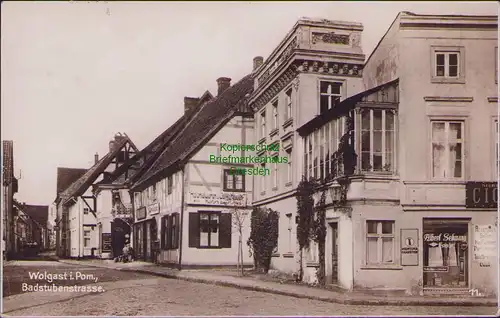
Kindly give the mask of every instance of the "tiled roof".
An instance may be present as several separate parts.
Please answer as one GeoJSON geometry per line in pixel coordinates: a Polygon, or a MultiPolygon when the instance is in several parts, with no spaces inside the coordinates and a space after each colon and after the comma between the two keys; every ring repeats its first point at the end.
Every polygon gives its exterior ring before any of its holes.
{"type": "Polygon", "coordinates": [[[108,166],[117,155],[121,151],[123,146],[130,141],[129,137],[124,136],[118,141],[117,141],[113,150],[109,152],[95,164],[90,168],[79,178],[74,182],[65,190],[61,193],[60,197],[62,198],[64,203],[71,198],[78,196],[83,194],[97,178],[108,166]]]}
{"type": "Polygon", "coordinates": [[[174,123],[135,156],[127,163],[115,170],[112,174],[113,184],[124,184],[126,181],[132,184],[140,178],[155,161],[180,130],[182,130],[188,122],[191,117],[199,111],[200,107],[207,102],[213,99],[213,95],[208,91],[205,91],[200,100],[198,106],[189,111],[187,111],[174,123]],[[126,177],[125,172],[133,166],[137,167],[126,177]]]}
{"type": "Polygon", "coordinates": [[[57,196],[79,178],[88,170],[86,169],[76,168],[72,168],[58,167],[57,170],[57,196]]]}
{"type": "Polygon", "coordinates": [[[199,107],[193,117],[177,135],[170,145],[161,154],[150,167],[133,186],[133,188],[141,188],[146,185],[147,181],[158,174],[172,166],[177,162],[185,159],[191,155],[202,145],[210,140],[217,131],[240,110],[244,102],[253,89],[253,75],[248,75],[237,83],[224,91],[221,95],[199,107]]]}

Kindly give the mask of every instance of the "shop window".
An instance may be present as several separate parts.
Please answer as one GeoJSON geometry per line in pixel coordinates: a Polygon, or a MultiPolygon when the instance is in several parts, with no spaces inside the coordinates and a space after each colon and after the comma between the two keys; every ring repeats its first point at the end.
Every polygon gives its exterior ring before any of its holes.
{"type": "Polygon", "coordinates": [[[433,178],[440,179],[458,179],[463,178],[464,170],[464,142],[463,138],[464,126],[464,122],[456,121],[432,121],[432,168],[433,178]]]}
{"type": "Polygon", "coordinates": [[[223,180],[223,191],[230,192],[241,192],[245,191],[245,175],[239,173],[239,170],[235,169],[226,169],[222,172],[224,173],[223,180]]]}
{"type": "Polygon", "coordinates": [[[423,267],[424,287],[433,288],[464,288],[468,287],[468,226],[469,220],[451,219],[423,219],[423,267]]]}
{"type": "Polygon", "coordinates": [[[375,265],[394,264],[395,248],[395,239],[394,235],[395,231],[395,225],[394,221],[366,221],[366,240],[367,244],[366,249],[366,259],[368,265],[375,265]]]}
{"type": "Polygon", "coordinates": [[[208,212],[203,211],[196,213],[189,213],[189,247],[204,248],[230,248],[231,246],[232,225],[231,220],[231,213],[223,213],[210,211],[208,212]]]}

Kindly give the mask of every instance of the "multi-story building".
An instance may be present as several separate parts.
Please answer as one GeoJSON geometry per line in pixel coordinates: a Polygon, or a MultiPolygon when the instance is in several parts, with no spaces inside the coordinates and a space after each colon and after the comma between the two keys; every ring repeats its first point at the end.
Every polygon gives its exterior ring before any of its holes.
{"type": "MultiPolygon", "coordinates": [[[[278,188],[273,180],[262,181],[262,188],[257,188],[255,204],[269,206],[287,215],[281,220],[279,247],[272,264],[278,269],[296,271],[298,267],[291,260],[297,256],[293,247],[295,200],[285,198],[292,195],[298,180],[302,177],[324,180],[328,187],[326,220],[327,232],[325,256],[327,282],[346,288],[391,288],[413,294],[436,293],[470,294],[469,289],[476,289],[483,294],[496,294],[498,259],[497,249],[498,235],[496,178],[498,174],[497,59],[497,16],[432,16],[401,12],[364,65],[357,67],[363,69],[362,80],[350,77],[344,82],[332,75],[330,65],[321,68],[321,63],[304,64],[315,85],[308,85],[303,74],[293,74],[298,80],[296,97],[292,101],[296,125],[293,130],[298,150],[291,161],[300,167],[288,191],[279,183],[280,168],[286,171],[286,167],[278,166],[278,188]],[[283,246],[291,253],[284,253],[283,246]]],[[[256,109],[257,131],[265,131],[270,139],[271,130],[263,130],[262,107],[273,107],[273,99],[278,98],[278,111],[287,105],[286,84],[281,84],[283,88],[260,93],[258,79],[270,70],[270,83],[289,82],[284,71],[275,62],[283,44],[271,56],[257,75],[256,92],[251,101],[256,109]]],[[[312,243],[306,258],[305,280],[315,280],[315,269],[318,265],[318,247],[312,243]]],[[[312,30],[299,32],[291,31],[303,39],[310,55],[318,41],[312,30]]],[[[344,40],[343,44],[332,44],[324,50],[333,54],[342,46],[348,50],[353,43],[344,40]]],[[[331,41],[349,33],[343,28],[337,28],[334,33],[320,39],[331,41]]],[[[302,53],[300,43],[289,55],[290,62],[302,53]]]]}
{"type": "MultiPolygon", "coordinates": [[[[222,156],[227,157],[231,153],[221,153],[221,144],[243,144],[252,142],[253,130],[253,113],[247,109],[246,99],[252,90],[253,79],[252,75],[248,75],[231,87],[229,78],[218,78],[218,96],[207,98],[185,98],[185,110],[193,113],[165,148],[161,150],[157,158],[132,187],[134,194],[135,220],[134,231],[134,247],[139,257],[143,259],[176,266],[213,265],[235,265],[237,261],[239,236],[234,227],[235,214],[248,216],[242,225],[244,240],[248,237],[250,230],[250,220],[248,213],[251,189],[251,178],[229,175],[230,167],[252,167],[253,165],[211,160],[211,156],[216,157],[222,156]]],[[[244,262],[248,265],[251,261],[247,253],[243,253],[244,262]]],[[[241,152],[232,155],[241,156],[241,152]]]]}
{"type": "MultiPolygon", "coordinates": [[[[358,23],[322,20],[300,19],[256,73],[254,91],[250,101],[251,106],[255,111],[256,139],[259,144],[279,144],[279,152],[258,154],[264,156],[288,156],[287,164],[272,163],[270,176],[255,176],[255,180],[253,205],[271,208],[280,213],[278,248],[272,259],[272,267],[287,272],[296,272],[298,260],[297,256],[296,231],[297,201],[295,197],[295,191],[304,174],[303,166],[307,167],[310,176],[321,170],[323,176],[325,165],[324,161],[312,160],[311,151],[321,148],[322,157],[329,157],[336,148],[340,138],[344,133],[344,124],[336,123],[326,131],[331,146],[329,150],[325,149],[317,134],[314,139],[301,138],[296,130],[315,118],[329,114],[343,100],[361,91],[363,87],[362,78],[363,65],[365,57],[360,46],[363,26],[358,23]],[[304,148],[309,156],[304,158],[304,148]]],[[[306,253],[306,266],[316,266],[313,257],[315,253],[306,253]]],[[[323,130],[320,138],[325,139],[323,130]]],[[[306,269],[306,276],[311,272],[306,269]]]]}

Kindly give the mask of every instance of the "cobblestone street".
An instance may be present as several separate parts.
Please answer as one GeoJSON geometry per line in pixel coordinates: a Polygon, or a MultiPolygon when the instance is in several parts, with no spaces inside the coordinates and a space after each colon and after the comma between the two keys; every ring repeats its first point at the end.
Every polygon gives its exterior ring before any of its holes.
{"type": "MultiPolygon", "coordinates": [[[[460,307],[412,306],[353,306],[330,303],[237,289],[156,277],[128,272],[64,264],[53,262],[32,262],[13,262],[4,267],[4,291],[8,291],[11,295],[4,298],[4,310],[7,315],[18,316],[48,315],[57,316],[86,315],[128,316],[137,315],[264,315],[404,315],[411,314],[444,315],[492,315],[497,311],[492,307],[460,307]],[[31,284],[44,283],[40,280],[30,282],[28,271],[46,271],[51,273],[80,272],[98,277],[98,282],[80,281],[79,284],[90,284],[103,287],[104,292],[100,293],[41,292],[23,293],[20,289],[20,285],[23,280],[31,284]]],[[[67,281],[58,280],[56,284],[60,286],[74,284],[67,281]]]]}

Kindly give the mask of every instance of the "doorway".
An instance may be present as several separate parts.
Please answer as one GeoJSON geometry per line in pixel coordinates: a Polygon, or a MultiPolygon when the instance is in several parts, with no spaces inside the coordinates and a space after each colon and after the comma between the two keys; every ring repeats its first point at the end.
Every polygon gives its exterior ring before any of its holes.
{"type": "Polygon", "coordinates": [[[424,288],[440,289],[442,288],[467,289],[469,286],[469,275],[468,271],[469,267],[468,231],[470,219],[423,219],[423,274],[424,288]]]}
{"type": "Polygon", "coordinates": [[[334,223],[330,223],[330,225],[332,229],[332,254],[331,252],[332,276],[331,283],[333,284],[337,284],[338,282],[338,229],[338,223],[336,222],[334,223]]]}
{"type": "Polygon", "coordinates": [[[124,221],[120,219],[115,219],[111,222],[112,240],[111,239],[113,257],[116,257],[122,254],[124,247],[126,243],[127,237],[130,237],[130,226],[124,221]]]}

